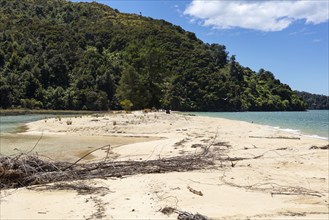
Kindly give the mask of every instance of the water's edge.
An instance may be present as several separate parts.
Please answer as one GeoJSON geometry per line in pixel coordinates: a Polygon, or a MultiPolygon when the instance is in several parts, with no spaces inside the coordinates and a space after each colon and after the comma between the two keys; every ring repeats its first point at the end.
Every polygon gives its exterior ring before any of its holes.
{"type": "MultiPolygon", "coordinates": [[[[191,114],[199,116],[203,116],[228,119],[232,120],[243,121],[265,125],[288,132],[328,140],[329,135],[328,131],[329,127],[329,110],[313,110],[306,112],[180,112],[184,114],[191,114]]],[[[15,133],[24,131],[24,125],[30,122],[52,117],[58,117],[58,115],[50,114],[34,114],[32,115],[0,116],[0,133],[15,133]]]]}
{"type": "Polygon", "coordinates": [[[186,114],[191,114],[199,116],[204,116],[218,118],[223,118],[233,120],[244,121],[246,122],[269,126],[278,129],[291,133],[303,135],[315,138],[328,140],[329,134],[329,110],[310,110],[306,112],[189,112],[186,114]]]}

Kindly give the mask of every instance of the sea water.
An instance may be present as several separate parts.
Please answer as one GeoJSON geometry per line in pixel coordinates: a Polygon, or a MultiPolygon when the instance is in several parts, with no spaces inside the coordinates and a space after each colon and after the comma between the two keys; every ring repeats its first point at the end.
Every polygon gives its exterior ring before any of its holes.
{"type": "Polygon", "coordinates": [[[32,114],[30,115],[25,115],[5,116],[0,116],[0,133],[9,133],[17,131],[17,129],[25,124],[30,122],[39,120],[51,117],[53,117],[53,115],[45,114],[32,114]]]}
{"type": "MultiPolygon", "coordinates": [[[[300,133],[320,138],[329,139],[329,110],[310,110],[305,112],[193,112],[193,114],[204,116],[222,118],[251,122],[259,124],[267,125],[291,132],[300,133]]],[[[54,115],[40,114],[35,114],[31,115],[4,116],[0,116],[0,133],[16,132],[17,128],[29,122],[40,120],[45,118],[54,117],[54,115]]]]}
{"type": "Polygon", "coordinates": [[[193,114],[204,116],[244,121],[249,122],[266,125],[272,126],[290,132],[299,133],[324,139],[329,139],[329,110],[310,110],[303,112],[193,112],[193,114]]]}

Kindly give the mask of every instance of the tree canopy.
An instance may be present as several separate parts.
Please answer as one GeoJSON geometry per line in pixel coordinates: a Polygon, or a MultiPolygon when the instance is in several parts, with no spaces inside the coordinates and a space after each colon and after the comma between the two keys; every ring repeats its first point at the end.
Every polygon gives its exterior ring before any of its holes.
{"type": "Polygon", "coordinates": [[[101,110],[121,108],[120,102],[128,100],[133,109],[150,108],[166,108],[185,111],[256,111],[305,110],[306,105],[288,85],[283,84],[270,72],[262,69],[256,72],[239,64],[234,55],[230,56],[224,45],[204,43],[192,33],[168,22],[138,15],[121,13],[117,10],[98,3],[75,3],[62,0],[0,0],[0,108],[16,107],[52,109],[76,109],[101,110]]]}
{"type": "Polygon", "coordinates": [[[323,95],[314,94],[306,92],[295,91],[299,97],[306,101],[307,107],[307,109],[314,110],[329,110],[329,96],[323,95]]]}

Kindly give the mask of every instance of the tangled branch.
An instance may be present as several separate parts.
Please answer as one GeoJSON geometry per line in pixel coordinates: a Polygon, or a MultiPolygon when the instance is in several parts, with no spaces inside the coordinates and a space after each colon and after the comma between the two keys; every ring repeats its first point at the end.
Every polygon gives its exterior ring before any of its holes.
{"type": "Polygon", "coordinates": [[[104,160],[100,162],[82,163],[78,163],[81,159],[81,158],[74,163],[50,161],[40,159],[38,155],[33,155],[21,154],[15,157],[0,156],[0,189],[13,188],[21,187],[39,184],[43,184],[61,181],[67,181],[89,179],[96,178],[119,177],[138,174],[176,172],[181,172],[201,169],[215,165],[211,157],[206,155],[200,157],[199,155],[188,155],[157,159],[158,160],[136,161],[108,161],[104,160]]]}

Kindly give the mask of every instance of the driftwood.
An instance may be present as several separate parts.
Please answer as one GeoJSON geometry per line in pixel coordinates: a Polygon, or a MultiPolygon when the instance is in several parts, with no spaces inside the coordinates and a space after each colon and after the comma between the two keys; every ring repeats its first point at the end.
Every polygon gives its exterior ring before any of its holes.
{"type": "Polygon", "coordinates": [[[189,186],[188,185],[187,189],[194,194],[201,196],[203,196],[203,193],[200,191],[198,191],[194,189],[189,186]]]}
{"type": "Polygon", "coordinates": [[[156,160],[136,161],[126,160],[128,161],[108,161],[107,159],[110,148],[110,145],[106,145],[90,152],[83,156],[73,163],[44,160],[40,159],[38,154],[29,155],[43,137],[41,136],[33,149],[26,154],[22,153],[14,157],[0,155],[0,189],[24,187],[34,185],[52,183],[62,181],[85,180],[83,179],[104,178],[115,177],[120,178],[126,176],[140,174],[160,173],[171,172],[181,172],[204,169],[215,165],[214,160],[216,160],[215,155],[208,153],[218,134],[218,131],[212,143],[203,149],[203,152],[197,154],[178,156],[166,158],[161,158],[156,160]],[[78,163],[84,158],[95,151],[108,148],[106,158],[100,162],[82,163],[78,163]]]}
{"type": "Polygon", "coordinates": [[[263,154],[248,158],[240,157],[233,157],[210,150],[217,136],[217,133],[213,142],[204,148],[202,152],[196,154],[177,156],[166,158],[160,158],[155,160],[135,161],[128,160],[124,161],[107,161],[108,155],[101,162],[81,163],[82,159],[97,150],[103,149],[107,149],[107,155],[110,149],[109,145],[98,148],[86,154],[73,163],[65,162],[52,161],[48,159],[42,159],[36,154],[30,154],[30,150],[27,155],[22,153],[16,156],[12,157],[0,155],[0,189],[24,187],[34,185],[52,183],[62,181],[84,180],[86,179],[115,177],[120,178],[126,176],[140,174],[175,172],[183,172],[208,168],[212,168],[216,167],[216,161],[220,161],[220,166],[223,167],[223,162],[227,162],[231,163],[231,167],[234,167],[238,161],[244,160],[257,159],[263,156],[263,154]]]}
{"type": "Polygon", "coordinates": [[[214,165],[213,158],[208,155],[188,155],[165,158],[155,160],[139,161],[105,161],[79,164],[80,159],[74,163],[62,162],[55,162],[48,160],[41,160],[37,154],[33,155],[21,154],[14,157],[0,156],[0,189],[23,187],[38,184],[43,184],[61,181],[67,181],[89,179],[96,178],[119,177],[138,174],[176,172],[181,172],[202,169],[214,165]]]}
{"type": "Polygon", "coordinates": [[[165,207],[162,209],[160,209],[160,213],[161,212],[164,214],[169,215],[173,213],[174,213],[178,214],[177,219],[180,220],[209,220],[211,219],[206,216],[202,215],[198,213],[197,214],[193,214],[188,212],[179,210],[175,208],[169,207],[165,207]]]}
{"type": "Polygon", "coordinates": [[[329,143],[328,145],[322,146],[312,146],[309,148],[310,150],[315,149],[328,150],[329,148],[329,143]]]}

